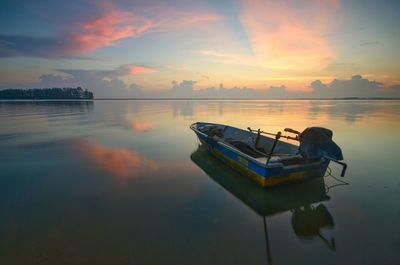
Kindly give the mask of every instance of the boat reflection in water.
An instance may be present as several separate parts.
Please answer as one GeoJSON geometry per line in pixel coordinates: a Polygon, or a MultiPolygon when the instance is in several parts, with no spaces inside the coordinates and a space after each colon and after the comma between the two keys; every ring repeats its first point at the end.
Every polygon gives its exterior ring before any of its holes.
{"type": "Polygon", "coordinates": [[[335,238],[327,239],[321,234],[321,228],[334,227],[334,222],[333,218],[325,206],[321,202],[318,206],[312,205],[320,202],[329,200],[330,198],[326,193],[324,178],[315,178],[309,181],[291,185],[274,187],[267,190],[259,186],[252,181],[233,170],[209,153],[206,147],[201,145],[191,156],[191,160],[198,166],[212,179],[252,209],[263,218],[268,263],[272,264],[272,257],[268,240],[267,217],[288,211],[292,211],[292,216],[291,221],[293,230],[298,237],[303,239],[320,238],[331,250],[335,250],[335,238]]]}

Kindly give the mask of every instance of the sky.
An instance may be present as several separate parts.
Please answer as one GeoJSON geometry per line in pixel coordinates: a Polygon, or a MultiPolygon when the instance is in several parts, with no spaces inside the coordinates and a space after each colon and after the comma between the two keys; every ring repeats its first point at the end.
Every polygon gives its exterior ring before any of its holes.
{"type": "Polygon", "coordinates": [[[213,98],[291,98],[350,97],[400,97],[400,1],[342,0],[295,0],[291,1],[245,0],[163,1],[151,0],[139,1],[133,0],[108,1],[84,0],[76,1],[46,0],[32,1],[6,0],[1,2],[0,15],[0,88],[67,87],[81,86],[93,91],[96,98],[145,98],[176,97],[213,98]]]}

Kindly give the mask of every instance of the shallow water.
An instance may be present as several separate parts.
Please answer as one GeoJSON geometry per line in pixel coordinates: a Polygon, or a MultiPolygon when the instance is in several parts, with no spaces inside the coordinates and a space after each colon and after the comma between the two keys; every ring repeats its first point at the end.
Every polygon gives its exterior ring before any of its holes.
{"type": "Polygon", "coordinates": [[[400,101],[110,101],[85,102],[0,102],[0,264],[297,264],[400,264],[400,180],[397,168],[399,160],[400,101]],[[331,176],[314,181],[265,191],[224,165],[198,146],[198,141],[188,125],[197,121],[206,121],[227,124],[242,128],[260,128],[275,132],[286,127],[301,130],[309,126],[323,126],[333,130],[335,142],[340,145],[349,168],[344,179],[339,177],[340,167],[330,163],[331,175],[350,184],[344,185],[331,176]]]}

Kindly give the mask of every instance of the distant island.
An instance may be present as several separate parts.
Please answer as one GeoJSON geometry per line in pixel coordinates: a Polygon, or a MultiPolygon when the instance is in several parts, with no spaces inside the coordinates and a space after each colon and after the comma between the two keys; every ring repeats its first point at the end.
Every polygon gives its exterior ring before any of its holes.
{"type": "Polygon", "coordinates": [[[44,88],[22,89],[8,89],[0,90],[0,99],[24,99],[28,100],[43,99],[93,99],[93,93],[87,90],[80,87],[74,88],[67,87],[65,88],[44,88]]]}

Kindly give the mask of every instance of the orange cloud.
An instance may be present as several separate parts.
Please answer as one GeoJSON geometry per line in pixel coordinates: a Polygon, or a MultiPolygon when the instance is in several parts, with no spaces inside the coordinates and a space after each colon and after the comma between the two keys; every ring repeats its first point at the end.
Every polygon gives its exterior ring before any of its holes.
{"type": "Polygon", "coordinates": [[[145,132],[149,131],[154,128],[153,125],[147,122],[141,121],[133,121],[131,124],[131,129],[136,132],[145,132]]]}
{"type": "Polygon", "coordinates": [[[333,15],[338,5],[338,1],[326,1],[316,0],[302,3],[302,6],[293,7],[293,2],[285,1],[270,1],[254,0],[252,1],[242,1],[243,11],[240,17],[243,24],[246,30],[254,53],[261,66],[278,69],[296,69],[300,70],[309,69],[320,69],[325,68],[334,56],[334,51],[326,36],[333,24],[333,15]]]}
{"type": "Polygon", "coordinates": [[[93,51],[100,47],[116,45],[116,41],[126,38],[139,35],[149,30],[158,24],[147,18],[139,16],[127,11],[122,11],[111,8],[113,7],[108,7],[108,9],[102,14],[92,20],[80,23],[79,26],[78,32],[74,33],[69,36],[69,40],[72,46],[72,51],[81,53],[93,51]]]}
{"type": "Polygon", "coordinates": [[[116,177],[124,179],[141,175],[149,172],[153,172],[159,169],[158,165],[154,162],[142,156],[138,153],[134,151],[122,148],[109,148],[95,142],[86,140],[81,140],[79,143],[79,148],[90,162],[95,165],[98,169],[102,170],[116,177]]]}

